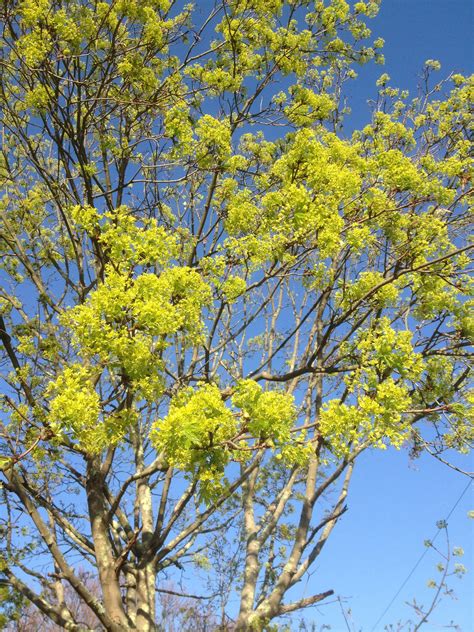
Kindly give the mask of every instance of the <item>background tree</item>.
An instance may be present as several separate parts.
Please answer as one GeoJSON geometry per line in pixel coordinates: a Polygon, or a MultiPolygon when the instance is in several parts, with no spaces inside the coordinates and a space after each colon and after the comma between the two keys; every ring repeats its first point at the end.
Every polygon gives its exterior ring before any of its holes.
{"type": "Polygon", "coordinates": [[[68,631],[93,629],[74,604],[77,599],[110,631],[158,629],[157,596],[170,575],[192,563],[205,573],[211,553],[226,541],[230,567],[208,571],[209,580],[217,584],[218,626],[233,618],[235,630],[263,629],[271,620],[317,603],[333,593],[330,586],[305,599],[286,595],[304,577],[344,512],[354,462],[364,450],[412,442],[414,451],[429,450],[441,459],[445,449],[466,450],[473,436],[467,411],[468,346],[472,328],[468,302],[469,108],[469,81],[458,74],[432,88],[428,77],[436,62],[426,64],[426,89],[411,103],[382,76],[371,124],[349,137],[343,134],[345,83],[355,78],[354,65],[384,60],[364,21],[377,13],[378,2],[247,0],[178,6],[168,0],[59,1],[13,0],[2,4],[1,109],[2,135],[0,175],[4,192],[0,207],[2,377],[5,384],[1,422],[3,499],[1,577],[5,605],[28,600],[55,624],[68,631]],[[95,569],[100,592],[86,582],[83,569],[95,569]],[[229,597],[238,593],[239,612],[226,612],[229,597]]]}

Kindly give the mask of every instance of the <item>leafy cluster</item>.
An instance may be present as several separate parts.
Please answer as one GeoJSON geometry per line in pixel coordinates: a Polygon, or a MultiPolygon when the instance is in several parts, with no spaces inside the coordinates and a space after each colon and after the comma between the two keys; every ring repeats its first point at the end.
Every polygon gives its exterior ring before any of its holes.
{"type": "MultiPolygon", "coordinates": [[[[291,445],[291,428],[297,417],[297,412],[291,396],[275,391],[263,391],[260,385],[252,380],[242,380],[237,383],[235,393],[232,397],[232,408],[227,406],[216,384],[205,384],[196,390],[188,389],[178,393],[173,399],[167,416],[157,421],[152,430],[152,440],[157,450],[163,451],[171,465],[189,472],[197,472],[200,479],[208,484],[213,481],[217,489],[226,467],[233,458],[247,460],[248,454],[240,452],[241,448],[246,449],[248,437],[262,445],[280,449],[284,455],[286,446],[291,445]]],[[[304,457],[304,450],[298,455],[300,460],[304,457]]],[[[293,460],[297,460],[293,453],[293,460]]]]}

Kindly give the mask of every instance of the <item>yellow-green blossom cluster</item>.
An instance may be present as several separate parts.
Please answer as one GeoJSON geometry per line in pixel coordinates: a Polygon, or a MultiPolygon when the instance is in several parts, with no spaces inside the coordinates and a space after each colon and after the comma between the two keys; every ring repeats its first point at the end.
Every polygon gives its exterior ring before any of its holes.
{"type": "Polygon", "coordinates": [[[202,310],[211,301],[211,290],[195,270],[179,266],[168,268],[159,275],[147,272],[139,275],[134,279],[107,266],[105,280],[90,295],[86,302],[67,311],[62,320],[71,330],[80,353],[87,357],[95,357],[102,363],[118,372],[123,372],[141,395],[147,398],[154,398],[161,391],[163,383],[161,374],[163,367],[161,353],[169,343],[169,337],[180,331],[189,343],[199,341],[203,330],[202,310]]]}
{"type": "Polygon", "coordinates": [[[413,398],[409,393],[409,381],[415,383],[420,379],[425,367],[422,357],[413,349],[412,332],[394,330],[388,318],[384,317],[375,321],[372,326],[360,332],[352,343],[342,345],[341,352],[357,362],[358,368],[351,370],[344,380],[349,395],[354,403],[343,403],[338,399],[333,399],[324,406],[319,419],[319,431],[335,454],[339,456],[347,455],[353,449],[363,444],[381,448],[391,445],[398,448],[408,436],[410,419],[408,415],[404,416],[410,407],[413,398]]]}
{"type": "Polygon", "coordinates": [[[249,379],[238,381],[230,406],[226,404],[216,384],[205,384],[194,390],[190,388],[182,390],[173,398],[167,415],[155,423],[151,435],[152,440],[157,450],[163,451],[171,464],[185,471],[197,471],[200,478],[208,483],[213,480],[218,481],[222,478],[225,467],[232,458],[238,460],[245,459],[248,455],[247,451],[254,441],[276,450],[288,460],[301,463],[308,455],[308,447],[296,445],[292,439],[290,430],[296,419],[297,413],[292,396],[274,391],[264,391],[257,382],[249,379]]]}
{"type": "Polygon", "coordinates": [[[347,456],[353,450],[362,445],[385,449],[388,444],[399,448],[408,436],[410,427],[408,420],[403,422],[403,414],[408,408],[411,401],[407,387],[402,384],[397,384],[391,377],[376,386],[370,394],[359,395],[355,404],[349,405],[336,400],[332,400],[326,404],[320,414],[319,421],[319,431],[329,445],[332,452],[339,457],[347,456]]]}
{"type": "Polygon", "coordinates": [[[117,412],[106,413],[102,408],[100,398],[94,386],[94,372],[89,368],[76,363],[65,369],[56,379],[49,384],[46,394],[50,399],[50,408],[48,418],[49,425],[58,438],[68,436],[77,441],[82,450],[91,453],[97,453],[109,446],[118,443],[123,437],[128,426],[136,422],[137,416],[136,412],[128,409],[117,412]]]}
{"type": "Polygon", "coordinates": [[[358,154],[358,148],[337,138],[334,134],[324,132],[320,134],[310,129],[302,129],[292,136],[285,152],[274,162],[263,184],[271,184],[271,190],[255,199],[250,190],[242,189],[228,197],[226,228],[231,236],[240,236],[239,242],[244,247],[257,237],[261,253],[275,238],[283,243],[315,241],[323,257],[334,255],[342,245],[341,232],[345,222],[340,210],[360,192],[366,161],[358,154]]]}
{"type": "Polygon", "coordinates": [[[398,290],[395,283],[386,281],[381,273],[377,271],[363,271],[354,282],[346,284],[344,288],[338,292],[338,300],[342,309],[347,309],[352,307],[357,303],[362,302],[381,307],[386,307],[395,303],[399,294],[398,290]]]}
{"type": "Polygon", "coordinates": [[[164,450],[168,459],[171,464],[184,470],[192,470],[196,467],[203,466],[221,474],[229,459],[229,453],[223,443],[235,436],[237,431],[237,421],[231,410],[226,406],[217,386],[212,384],[202,385],[198,390],[189,389],[183,390],[173,399],[166,417],[157,421],[151,435],[154,444],[158,450],[164,450]]]}
{"type": "Polygon", "coordinates": [[[408,330],[395,330],[391,325],[389,317],[383,317],[377,321],[374,327],[360,333],[356,338],[355,345],[363,367],[383,373],[389,370],[404,378],[415,380],[419,378],[424,368],[424,364],[421,355],[414,350],[412,341],[413,333],[408,330]]]}

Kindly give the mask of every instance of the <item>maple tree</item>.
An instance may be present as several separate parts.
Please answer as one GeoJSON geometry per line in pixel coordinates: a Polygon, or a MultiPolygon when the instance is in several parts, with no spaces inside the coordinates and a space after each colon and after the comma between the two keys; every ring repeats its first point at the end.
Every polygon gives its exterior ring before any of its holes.
{"type": "Polygon", "coordinates": [[[344,134],[346,83],[357,79],[357,65],[383,61],[381,39],[372,40],[367,21],[379,11],[377,1],[229,0],[185,6],[166,0],[15,0],[3,3],[1,73],[0,331],[3,396],[0,422],[2,494],[0,589],[5,612],[13,616],[28,601],[62,630],[92,630],[78,613],[86,611],[110,632],[157,629],[157,596],[170,572],[194,565],[220,581],[221,629],[262,630],[273,620],[324,600],[334,588],[325,586],[315,595],[288,601],[286,593],[304,577],[344,512],[354,462],[364,451],[411,443],[413,452],[466,451],[472,438],[468,385],[468,347],[474,329],[469,309],[468,205],[471,192],[468,127],[472,80],[458,74],[433,84],[437,61],[426,62],[424,88],[415,99],[389,85],[389,76],[381,75],[371,123],[350,135],[344,134]],[[213,547],[226,540],[230,558],[221,573],[213,547]],[[240,606],[230,624],[226,598],[237,593],[240,606]],[[83,569],[95,571],[100,591],[90,589],[83,569]],[[330,508],[320,502],[330,489],[337,493],[330,508]]]}

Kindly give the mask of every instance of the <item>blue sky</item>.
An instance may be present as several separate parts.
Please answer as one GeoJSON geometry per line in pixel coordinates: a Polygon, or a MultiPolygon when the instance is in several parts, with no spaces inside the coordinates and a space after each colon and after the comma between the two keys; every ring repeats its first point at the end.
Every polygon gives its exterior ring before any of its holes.
{"type": "Polygon", "coordinates": [[[370,64],[358,70],[358,80],[346,85],[352,100],[353,118],[351,125],[365,124],[368,113],[366,103],[367,99],[375,96],[374,83],[382,73],[387,72],[391,78],[390,85],[409,90],[411,96],[416,96],[418,80],[424,62],[428,59],[438,59],[441,63],[441,71],[435,76],[441,79],[451,72],[469,74],[473,72],[474,50],[472,33],[474,25],[474,3],[470,0],[382,0],[381,8],[377,17],[367,22],[375,37],[381,37],[385,39],[384,53],[386,61],[384,66],[370,64]]]}
{"type": "MultiPolygon", "coordinates": [[[[467,478],[427,457],[414,461],[410,460],[406,450],[384,452],[374,451],[365,455],[357,464],[348,503],[349,510],[338,524],[309,581],[308,594],[331,588],[345,600],[344,605],[352,610],[354,629],[370,632],[424,551],[424,541],[433,537],[437,530],[436,522],[446,517],[466,487],[467,478]]],[[[448,521],[448,531],[452,546],[461,546],[466,554],[459,559],[469,570],[462,580],[452,577],[448,585],[455,590],[456,600],[446,597],[437,608],[425,630],[435,630],[438,624],[446,624],[453,620],[466,632],[474,630],[472,604],[474,565],[472,541],[472,521],[467,516],[467,512],[474,507],[472,487],[462,498],[448,521]]],[[[426,586],[428,580],[440,576],[435,568],[440,559],[434,551],[429,550],[376,629],[383,630],[385,625],[409,618],[413,613],[405,603],[414,599],[426,605],[431,601],[434,592],[426,586]]],[[[308,620],[331,625],[331,630],[340,631],[348,630],[338,603],[314,609],[308,620]]],[[[472,471],[472,458],[460,457],[457,463],[472,471]]],[[[445,551],[442,532],[434,543],[445,551]]]]}
{"type": "MultiPolygon", "coordinates": [[[[436,531],[436,522],[446,517],[466,486],[468,478],[427,457],[411,462],[406,451],[391,450],[387,453],[375,452],[366,454],[356,466],[352,489],[348,501],[349,510],[338,525],[308,582],[308,594],[332,588],[345,599],[345,607],[352,609],[353,630],[369,632],[397,592],[424,550],[424,540],[432,538],[436,531]]],[[[350,127],[363,125],[368,118],[367,99],[375,95],[374,81],[385,71],[391,76],[391,85],[409,90],[413,97],[416,93],[418,76],[425,61],[431,58],[441,61],[440,79],[451,72],[473,73],[473,3],[469,0],[382,0],[381,12],[370,24],[374,34],[385,39],[385,66],[367,66],[359,71],[359,79],[349,87],[354,116],[350,127]]],[[[451,545],[464,547],[465,554],[461,561],[469,571],[461,581],[454,576],[449,583],[458,599],[445,598],[422,629],[428,632],[454,621],[465,632],[474,630],[473,602],[474,588],[473,521],[468,519],[467,512],[474,507],[473,488],[472,484],[452,514],[448,527],[451,545]]],[[[430,549],[375,630],[382,631],[385,625],[409,618],[413,611],[405,604],[415,597],[420,603],[429,604],[434,592],[426,587],[428,579],[437,579],[436,564],[440,561],[438,556],[430,549]]],[[[329,625],[336,632],[348,630],[338,602],[313,609],[307,620],[329,625]]],[[[460,456],[457,461],[465,470],[474,471],[473,458],[460,456]]],[[[441,534],[435,544],[443,545],[441,534]]]]}

